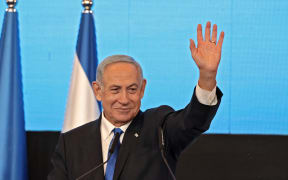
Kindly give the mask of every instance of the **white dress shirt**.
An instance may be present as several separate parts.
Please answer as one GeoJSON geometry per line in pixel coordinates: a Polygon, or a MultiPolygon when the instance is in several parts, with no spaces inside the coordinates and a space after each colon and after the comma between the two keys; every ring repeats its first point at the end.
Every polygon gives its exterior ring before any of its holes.
{"type": "Polygon", "coordinates": [[[205,90],[201,88],[200,87],[197,83],[196,90],[196,96],[199,102],[205,105],[211,105],[209,106],[215,105],[217,104],[216,87],[216,86],[214,87],[212,91],[205,90]]]}
{"type": "MultiPolygon", "coordinates": [[[[105,162],[107,160],[108,156],[108,149],[111,141],[114,135],[115,134],[111,131],[116,127],[106,119],[103,112],[102,112],[101,116],[102,116],[100,128],[101,134],[102,152],[103,162],[105,162]]],[[[215,105],[217,104],[216,87],[211,91],[203,90],[205,89],[200,88],[198,84],[197,84],[195,92],[196,94],[196,96],[199,102],[205,105],[215,105]]],[[[120,142],[121,144],[125,133],[125,132],[131,123],[133,121],[130,121],[130,122],[118,128],[120,128],[123,132],[120,137],[120,142]]],[[[104,167],[104,176],[106,172],[106,168],[107,164],[105,164],[104,167]]]]}
{"type": "MultiPolygon", "coordinates": [[[[102,111],[101,117],[102,115],[100,129],[101,134],[102,152],[103,162],[105,162],[107,160],[108,156],[108,152],[110,143],[113,138],[114,134],[112,131],[116,127],[106,119],[103,112],[102,111]]],[[[123,132],[120,136],[120,142],[121,144],[125,133],[125,132],[132,121],[130,121],[130,122],[118,128],[120,128],[123,132]]],[[[106,172],[106,168],[107,164],[108,163],[104,164],[104,175],[106,172]]]]}

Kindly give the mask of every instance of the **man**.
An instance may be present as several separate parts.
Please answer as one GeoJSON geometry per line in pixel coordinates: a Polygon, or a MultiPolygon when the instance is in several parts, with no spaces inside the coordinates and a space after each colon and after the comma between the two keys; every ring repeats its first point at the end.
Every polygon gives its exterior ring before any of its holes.
{"type": "Polygon", "coordinates": [[[144,95],[146,82],[142,74],[142,70],[139,64],[131,57],[123,55],[110,56],[102,61],[97,70],[97,80],[93,84],[94,92],[97,99],[102,102],[103,110],[101,117],[97,120],[86,124],[61,135],[52,160],[55,169],[50,174],[48,179],[93,179],[102,180],[106,179],[123,180],[161,180],[172,179],[167,167],[161,157],[159,133],[159,128],[163,129],[164,145],[165,155],[172,170],[175,171],[177,160],[180,154],[192,141],[209,128],[211,121],[216,113],[221,99],[222,93],[216,86],[216,76],[218,67],[221,57],[221,50],[224,37],[224,32],[220,32],[220,37],[217,44],[217,25],[213,26],[212,36],[210,39],[211,23],[207,22],[205,32],[205,40],[202,36],[202,27],[198,24],[197,31],[197,36],[198,46],[196,47],[194,41],[190,39],[190,48],[192,56],[199,69],[200,74],[198,84],[190,102],[184,109],[177,111],[168,106],[161,106],[157,108],[149,109],[144,112],[140,111],[141,100],[144,95]],[[107,164],[100,165],[108,159],[109,146],[113,140],[115,130],[119,131],[121,146],[117,145],[107,164]]]}

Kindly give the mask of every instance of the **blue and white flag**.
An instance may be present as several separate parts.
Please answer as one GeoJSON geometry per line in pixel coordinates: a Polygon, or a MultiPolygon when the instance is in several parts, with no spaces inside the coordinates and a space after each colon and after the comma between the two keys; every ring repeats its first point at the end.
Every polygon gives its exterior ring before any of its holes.
{"type": "Polygon", "coordinates": [[[86,13],[82,12],[81,19],[77,43],[73,69],[67,104],[66,109],[65,117],[62,132],[66,132],[74,128],[89,122],[95,120],[99,117],[100,113],[99,106],[97,101],[94,95],[92,87],[92,82],[96,80],[96,70],[98,62],[97,57],[96,42],[95,27],[92,13],[86,13]]]}
{"type": "Polygon", "coordinates": [[[27,168],[26,131],[25,133],[24,113],[23,100],[21,67],[20,56],[19,34],[18,27],[18,16],[17,12],[10,12],[6,11],[5,13],[0,42],[0,180],[23,180],[28,179],[27,168]]]}

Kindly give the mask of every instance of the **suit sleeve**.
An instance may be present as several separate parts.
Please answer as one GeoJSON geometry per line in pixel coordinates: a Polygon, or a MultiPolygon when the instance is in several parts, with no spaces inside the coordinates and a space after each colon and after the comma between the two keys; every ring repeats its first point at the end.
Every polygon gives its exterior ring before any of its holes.
{"type": "Polygon", "coordinates": [[[201,134],[209,129],[211,122],[215,115],[220,104],[222,95],[223,95],[219,88],[216,89],[217,100],[217,104],[212,106],[206,105],[201,104],[196,97],[195,90],[191,100],[189,104],[185,108],[178,111],[171,110],[171,107],[165,106],[171,111],[167,110],[168,114],[167,113],[164,122],[163,120],[162,126],[164,130],[164,134],[166,143],[165,148],[167,152],[174,156],[175,160],[179,156],[182,151],[201,134]]]}
{"type": "Polygon", "coordinates": [[[54,168],[50,173],[48,176],[48,180],[64,180],[68,179],[66,167],[65,162],[65,148],[64,137],[62,133],[59,138],[58,145],[57,143],[56,149],[53,155],[52,156],[51,160],[54,168]]]}

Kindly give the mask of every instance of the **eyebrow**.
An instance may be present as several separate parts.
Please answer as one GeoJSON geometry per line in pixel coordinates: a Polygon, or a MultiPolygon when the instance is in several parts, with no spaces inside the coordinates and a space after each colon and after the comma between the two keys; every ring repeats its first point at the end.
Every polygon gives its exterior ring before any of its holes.
{"type": "MultiPolygon", "coordinates": [[[[121,88],[121,86],[114,84],[113,84],[108,87],[110,88],[121,88]]],[[[134,86],[138,87],[138,84],[134,83],[130,85],[126,88],[130,88],[134,86]]]]}
{"type": "Polygon", "coordinates": [[[134,83],[128,86],[128,88],[129,88],[133,86],[139,87],[138,86],[138,84],[134,83]]]}
{"type": "MultiPolygon", "coordinates": [[[[116,84],[112,84],[108,87],[121,87],[121,86],[116,84]]],[[[134,86],[138,86],[138,84],[137,83],[133,83],[133,84],[128,85],[128,87],[134,86]]]]}
{"type": "Polygon", "coordinates": [[[113,84],[108,87],[109,88],[120,88],[120,86],[118,85],[113,84]]]}

